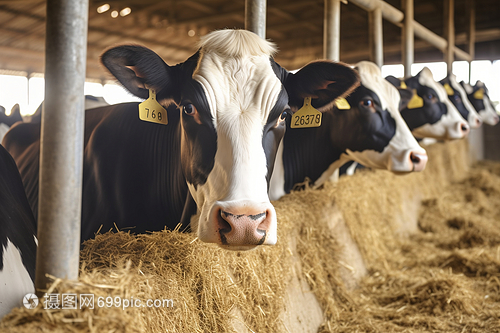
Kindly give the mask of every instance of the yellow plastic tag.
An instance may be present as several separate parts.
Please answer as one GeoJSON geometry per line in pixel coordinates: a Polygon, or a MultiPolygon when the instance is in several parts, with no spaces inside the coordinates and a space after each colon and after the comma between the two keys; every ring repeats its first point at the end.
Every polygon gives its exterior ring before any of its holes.
{"type": "Polygon", "coordinates": [[[335,103],[336,103],[337,108],[341,110],[348,110],[352,108],[345,98],[339,97],[341,98],[336,99],[335,103]]]}
{"type": "Polygon", "coordinates": [[[139,104],[139,118],[144,121],[152,122],[166,125],[168,124],[167,111],[163,107],[163,106],[158,103],[156,99],[156,93],[153,89],[149,89],[149,98],[143,102],[139,104]]]}
{"type": "Polygon", "coordinates": [[[474,98],[480,100],[482,100],[484,97],[484,90],[485,89],[481,88],[480,89],[476,91],[473,95],[474,98]]]}
{"type": "Polygon", "coordinates": [[[298,110],[292,117],[291,128],[301,128],[320,127],[322,118],[322,113],[314,108],[311,104],[311,98],[307,96],[304,100],[304,106],[298,110]]]}
{"type": "Polygon", "coordinates": [[[408,109],[413,109],[422,107],[424,104],[423,99],[419,96],[418,95],[416,89],[413,89],[413,93],[414,93],[412,98],[409,102],[407,106],[408,109]]]}
{"type": "Polygon", "coordinates": [[[405,81],[401,81],[400,85],[400,89],[401,88],[407,89],[407,84],[406,86],[405,81]]]}
{"type": "Polygon", "coordinates": [[[446,91],[449,96],[453,96],[454,95],[454,91],[448,83],[447,83],[443,85],[445,86],[444,87],[446,91]]]}

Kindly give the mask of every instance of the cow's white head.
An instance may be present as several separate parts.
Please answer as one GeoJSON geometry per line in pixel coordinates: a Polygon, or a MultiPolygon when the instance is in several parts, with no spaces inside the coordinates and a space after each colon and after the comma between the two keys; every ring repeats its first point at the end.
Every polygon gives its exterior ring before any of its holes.
{"type": "Polygon", "coordinates": [[[440,82],[444,87],[449,99],[457,109],[462,117],[467,121],[470,128],[477,128],[481,126],[482,122],[479,115],[476,111],[472,104],[471,104],[463,87],[458,83],[454,74],[450,74],[440,82]]]}
{"type": "Polygon", "coordinates": [[[362,61],[355,65],[360,77],[361,84],[347,99],[353,109],[344,111],[340,110],[336,114],[347,113],[340,118],[353,117],[358,120],[349,126],[342,126],[346,129],[340,133],[347,138],[357,133],[356,139],[345,143],[346,150],[349,158],[367,167],[385,169],[398,173],[402,172],[421,171],[425,168],[427,157],[426,151],[419,145],[401,116],[399,109],[400,103],[400,95],[395,87],[382,77],[379,67],[372,62],[362,61]]]}
{"type": "Polygon", "coordinates": [[[499,115],[495,109],[490,99],[488,94],[488,90],[482,81],[477,81],[475,86],[472,86],[462,81],[461,84],[465,91],[469,100],[475,109],[478,113],[481,119],[484,123],[492,126],[496,125],[499,121],[499,115]]]}
{"type": "Polygon", "coordinates": [[[271,175],[278,145],[285,132],[284,113],[302,106],[304,97],[311,97],[315,107],[322,107],[331,103],[357,83],[357,75],[349,67],[331,62],[316,62],[293,74],[287,72],[274,62],[275,45],[246,30],[220,30],[204,36],[201,41],[199,51],[185,62],[176,66],[167,66],[160,57],[150,50],[136,46],[122,46],[108,50],[102,57],[102,61],[115,77],[130,91],[139,97],[146,98],[148,94],[147,88],[155,88],[158,101],[166,105],[173,101],[180,108],[181,166],[191,194],[197,204],[198,214],[191,222],[191,228],[202,241],[216,243],[229,249],[249,249],[261,244],[274,244],[277,239],[277,227],[276,214],[267,194],[269,179],[271,175]]]}
{"type": "MultiPolygon", "coordinates": [[[[406,106],[401,112],[403,118],[414,135],[419,138],[454,139],[459,139],[465,137],[469,131],[469,126],[449,99],[445,88],[439,83],[435,81],[431,72],[426,66],[419,74],[404,81],[405,85],[413,92],[411,99],[405,101],[406,106]]],[[[403,81],[393,78],[387,78],[395,87],[400,87],[403,81]]]]}

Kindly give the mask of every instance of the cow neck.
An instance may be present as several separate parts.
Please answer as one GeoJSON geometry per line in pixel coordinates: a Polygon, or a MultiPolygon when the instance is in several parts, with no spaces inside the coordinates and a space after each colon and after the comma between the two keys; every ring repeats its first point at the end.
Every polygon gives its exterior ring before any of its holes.
{"type": "Polygon", "coordinates": [[[295,184],[304,182],[306,178],[310,178],[310,183],[313,184],[329,169],[331,165],[340,160],[343,151],[340,147],[335,147],[332,143],[331,137],[329,133],[332,129],[328,120],[333,115],[329,112],[323,114],[323,122],[322,126],[315,128],[290,129],[290,118],[287,119],[287,129],[283,141],[283,160],[285,180],[285,192],[288,193],[292,190],[295,184]]]}

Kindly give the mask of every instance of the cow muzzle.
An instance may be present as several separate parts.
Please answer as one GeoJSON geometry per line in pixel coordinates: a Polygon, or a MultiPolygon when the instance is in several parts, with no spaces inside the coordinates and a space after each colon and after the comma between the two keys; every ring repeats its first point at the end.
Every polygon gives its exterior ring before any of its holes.
{"type": "Polygon", "coordinates": [[[276,214],[273,206],[269,203],[255,203],[248,201],[238,201],[234,202],[216,202],[213,207],[210,216],[211,223],[209,223],[213,229],[210,233],[216,237],[211,237],[212,241],[227,249],[236,250],[248,250],[260,245],[274,245],[276,242],[276,231],[277,227],[276,214]]]}
{"type": "Polygon", "coordinates": [[[428,157],[425,151],[423,152],[416,152],[412,151],[409,156],[412,166],[413,164],[413,169],[412,171],[416,172],[423,171],[425,168],[428,158],[428,157]]]}

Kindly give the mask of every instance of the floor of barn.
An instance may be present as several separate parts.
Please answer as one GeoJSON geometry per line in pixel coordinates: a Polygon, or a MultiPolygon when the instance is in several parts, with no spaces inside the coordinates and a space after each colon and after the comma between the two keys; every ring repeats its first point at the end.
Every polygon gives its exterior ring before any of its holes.
{"type": "Polygon", "coordinates": [[[247,252],[229,252],[198,241],[192,235],[166,231],[136,236],[124,232],[103,234],[86,243],[81,253],[81,272],[79,282],[55,279],[47,292],[51,295],[94,295],[94,308],[77,301],[76,309],[44,309],[44,298],[36,309],[16,308],[0,322],[0,332],[295,332],[500,332],[500,163],[486,162],[471,164],[466,140],[428,146],[429,162],[424,173],[397,176],[385,171],[365,171],[326,185],[321,189],[294,192],[275,202],[279,224],[278,245],[247,252]],[[157,307],[130,306],[130,300],[169,299],[172,303],[157,307]]]}

